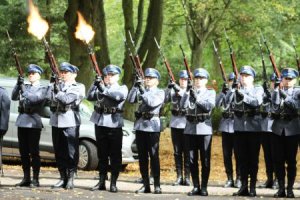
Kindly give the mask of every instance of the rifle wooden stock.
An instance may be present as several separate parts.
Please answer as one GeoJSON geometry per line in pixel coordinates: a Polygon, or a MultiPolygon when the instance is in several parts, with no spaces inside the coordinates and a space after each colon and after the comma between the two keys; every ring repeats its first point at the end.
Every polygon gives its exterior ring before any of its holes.
{"type": "MultiPolygon", "coordinates": [[[[56,75],[57,79],[60,77],[60,72],[55,58],[47,41],[46,40],[44,36],[43,39],[43,45],[44,43],[46,53],[50,67],[52,71],[52,73],[56,75]]],[[[58,80],[57,81],[58,83],[58,80]]]]}
{"type": "Polygon", "coordinates": [[[89,52],[89,57],[92,63],[93,70],[94,70],[96,74],[100,77],[102,77],[102,74],[100,69],[99,68],[96,58],[95,54],[91,46],[89,44],[88,46],[89,51],[88,54],[89,52]]]}
{"type": "Polygon", "coordinates": [[[233,69],[233,71],[235,75],[236,78],[234,79],[238,79],[239,75],[236,63],[235,55],[233,50],[231,42],[228,36],[227,35],[226,31],[224,28],[226,40],[229,47],[230,52],[230,56],[233,69]]]}
{"type": "Polygon", "coordinates": [[[137,72],[139,77],[143,79],[144,79],[144,74],[141,64],[140,59],[137,53],[134,57],[135,66],[136,68],[136,72],[137,72]]]}
{"type": "Polygon", "coordinates": [[[259,39],[258,42],[259,40],[259,45],[261,57],[262,61],[263,73],[262,73],[264,81],[267,83],[268,81],[267,73],[266,68],[265,62],[263,54],[262,44],[261,43],[259,39]]]}
{"type": "Polygon", "coordinates": [[[179,45],[183,55],[184,59],[184,64],[187,71],[189,81],[190,80],[192,80],[192,76],[193,78],[192,73],[188,64],[188,62],[185,55],[184,51],[181,45],[179,45]]]}

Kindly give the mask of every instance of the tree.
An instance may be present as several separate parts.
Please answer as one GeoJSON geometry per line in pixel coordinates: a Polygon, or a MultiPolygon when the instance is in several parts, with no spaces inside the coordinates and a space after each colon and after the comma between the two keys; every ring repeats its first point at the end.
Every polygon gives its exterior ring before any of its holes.
{"type": "Polygon", "coordinates": [[[70,47],[70,62],[75,65],[79,67],[80,72],[77,78],[79,82],[83,83],[87,88],[91,83],[93,78],[86,78],[89,77],[93,77],[93,73],[94,73],[91,69],[91,64],[88,58],[87,48],[85,44],[81,41],[75,38],[74,34],[76,30],[77,20],[77,11],[79,11],[84,17],[87,22],[91,24],[95,31],[95,35],[94,42],[95,49],[101,49],[95,53],[99,59],[98,61],[100,68],[110,63],[109,53],[107,41],[107,37],[105,19],[104,4],[103,0],[68,0],[68,7],[65,13],[65,20],[68,26],[68,35],[70,47]]]}

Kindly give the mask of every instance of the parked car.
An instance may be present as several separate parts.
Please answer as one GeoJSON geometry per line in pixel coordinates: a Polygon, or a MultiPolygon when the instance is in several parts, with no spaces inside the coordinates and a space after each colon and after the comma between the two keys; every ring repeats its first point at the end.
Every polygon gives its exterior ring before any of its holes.
{"type": "MultiPolygon", "coordinates": [[[[80,113],[82,121],[80,128],[80,133],[79,138],[80,142],[79,147],[79,159],[78,168],[85,170],[95,170],[98,166],[98,158],[97,153],[96,140],[94,130],[94,124],[89,121],[92,112],[92,108],[91,103],[86,100],[84,100],[80,106],[80,113]]],[[[19,157],[17,130],[15,124],[18,114],[18,101],[12,101],[11,104],[10,113],[9,128],[6,134],[3,139],[3,157],[8,156],[19,157]]],[[[122,164],[124,169],[128,163],[135,162],[137,161],[137,150],[135,142],[135,133],[133,130],[133,122],[124,119],[123,135],[122,154],[122,164]]],[[[40,155],[42,159],[49,160],[54,160],[54,152],[53,148],[52,139],[51,127],[49,124],[50,108],[47,106],[45,106],[41,114],[44,127],[41,132],[40,145],[40,155]]],[[[16,79],[1,77],[0,80],[0,85],[6,88],[11,97],[12,90],[16,83],[16,79]]],[[[43,85],[47,85],[50,81],[42,81],[43,85]]]]}

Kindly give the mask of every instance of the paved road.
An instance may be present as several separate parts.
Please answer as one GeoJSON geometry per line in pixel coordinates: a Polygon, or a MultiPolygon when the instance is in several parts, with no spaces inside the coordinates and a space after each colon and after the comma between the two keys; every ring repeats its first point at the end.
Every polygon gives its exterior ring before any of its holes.
{"type": "MultiPolygon", "coordinates": [[[[92,173],[88,172],[79,171],[75,183],[76,188],[74,190],[68,191],[61,189],[54,190],[49,187],[58,181],[58,173],[52,170],[50,171],[44,170],[41,172],[40,181],[41,187],[37,188],[17,188],[13,186],[22,179],[22,176],[19,169],[14,170],[5,170],[5,176],[0,178],[1,182],[0,191],[0,199],[47,199],[51,200],[56,199],[70,199],[74,200],[81,199],[122,199],[168,199],[172,200],[191,199],[246,199],[244,198],[236,198],[231,196],[233,192],[238,190],[235,188],[224,188],[218,183],[210,183],[208,188],[209,196],[207,197],[187,197],[187,192],[191,190],[192,186],[172,186],[168,183],[163,183],[161,187],[162,187],[163,194],[159,195],[151,194],[135,194],[134,191],[140,188],[141,184],[134,183],[134,179],[129,180],[121,175],[120,180],[117,185],[119,189],[119,192],[115,194],[107,191],[90,191],[89,189],[98,182],[94,179],[96,172],[92,173]]],[[[277,191],[269,189],[257,189],[258,198],[272,199],[273,194],[277,191]]],[[[300,198],[300,191],[298,188],[295,192],[296,197],[300,198]]],[[[107,189],[110,183],[107,180],[107,189]]],[[[300,186],[297,182],[296,187],[300,186]]]]}

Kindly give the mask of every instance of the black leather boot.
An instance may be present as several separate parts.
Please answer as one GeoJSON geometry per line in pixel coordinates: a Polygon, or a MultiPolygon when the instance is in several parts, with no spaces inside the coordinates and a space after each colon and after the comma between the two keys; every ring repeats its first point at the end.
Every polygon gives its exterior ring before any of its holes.
{"type": "Polygon", "coordinates": [[[279,186],[278,190],[274,195],[275,199],[276,198],[286,197],[285,188],[285,184],[284,180],[278,180],[278,186],[279,186]]]}
{"type": "Polygon", "coordinates": [[[184,171],[184,176],[183,185],[190,186],[191,185],[190,176],[190,169],[186,167],[184,171]]]}
{"type": "Polygon", "coordinates": [[[286,197],[289,198],[295,198],[293,190],[294,180],[295,179],[290,179],[288,178],[287,190],[286,197]]]}
{"type": "Polygon", "coordinates": [[[135,193],[151,193],[150,184],[150,182],[149,177],[143,177],[143,185],[140,189],[135,191],[135,193]]]}
{"type": "Polygon", "coordinates": [[[39,187],[40,186],[39,181],[39,171],[33,171],[33,178],[31,182],[30,187],[39,187]]]}
{"type": "Polygon", "coordinates": [[[234,183],[232,173],[231,175],[229,174],[228,173],[227,178],[228,178],[224,186],[225,188],[234,187],[234,183]]]}
{"type": "Polygon", "coordinates": [[[58,188],[65,188],[65,187],[67,183],[67,174],[66,170],[62,169],[59,170],[60,175],[60,179],[57,183],[52,186],[53,189],[58,188]]]}
{"type": "Polygon", "coordinates": [[[241,186],[239,190],[237,191],[239,192],[233,193],[233,196],[249,196],[248,185],[248,181],[246,180],[242,180],[241,182],[241,186]]]}
{"type": "Polygon", "coordinates": [[[106,186],[105,184],[106,176],[108,175],[104,174],[100,174],[99,178],[99,182],[92,188],[91,187],[91,191],[100,190],[106,190],[106,186]]]}
{"type": "Polygon", "coordinates": [[[240,175],[239,177],[238,175],[234,184],[235,187],[237,188],[241,188],[242,184],[240,175]]]}
{"type": "Polygon", "coordinates": [[[194,187],[189,193],[188,191],[188,196],[191,196],[200,195],[201,190],[200,189],[200,185],[198,177],[192,177],[194,187]]]}
{"type": "Polygon", "coordinates": [[[272,188],[274,189],[278,189],[279,187],[278,183],[278,179],[276,177],[273,182],[272,188]]]}
{"type": "Polygon", "coordinates": [[[271,174],[267,174],[267,180],[262,184],[257,187],[259,188],[272,188],[273,184],[273,173],[269,173],[271,174]]]}
{"type": "Polygon", "coordinates": [[[250,189],[249,196],[251,197],[255,197],[256,195],[256,179],[251,178],[250,185],[250,189]]]}
{"type": "Polygon", "coordinates": [[[177,179],[176,180],[172,185],[174,186],[183,185],[183,184],[182,169],[177,168],[176,171],[177,175],[177,179]]]}
{"type": "Polygon", "coordinates": [[[68,172],[67,176],[68,180],[67,178],[67,183],[65,189],[73,189],[74,187],[74,180],[75,170],[73,169],[68,169],[67,173],[68,172]]]}
{"type": "Polygon", "coordinates": [[[111,175],[110,190],[110,192],[117,193],[118,191],[116,184],[118,176],[119,175],[111,175]]]}
{"type": "Polygon", "coordinates": [[[30,169],[26,170],[23,170],[24,175],[22,181],[14,186],[18,187],[29,187],[31,183],[30,173],[30,169]]]}
{"type": "Polygon", "coordinates": [[[162,192],[160,186],[160,177],[154,177],[154,194],[161,194],[162,192]]]}

